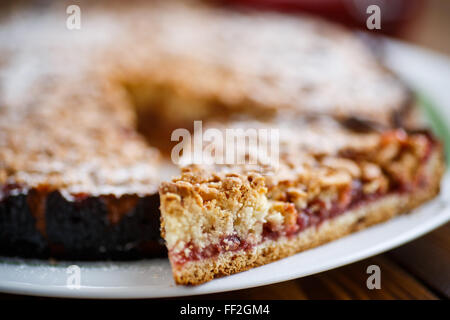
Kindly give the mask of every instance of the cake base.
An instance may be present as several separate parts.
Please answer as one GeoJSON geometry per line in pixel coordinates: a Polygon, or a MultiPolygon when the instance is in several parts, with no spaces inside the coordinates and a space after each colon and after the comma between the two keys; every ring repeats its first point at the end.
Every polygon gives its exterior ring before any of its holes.
{"type": "MultiPolygon", "coordinates": [[[[160,235],[159,208],[159,198],[157,194],[138,198],[119,215],[112,216],[106,197],[86,197],[79,200],[69,201],[56,191],[36,197],[37,191],[33,189],[24,194],[8,195],[0,201],[0,255],[7,256],[18,256],[26,258],[50,258],[74,260],[103,260],[107,259],[122,260],[158,257],[168,255],[160,235]]],[[[116,202],[116,207],[120,207],[120,198],[116,202]]]]}

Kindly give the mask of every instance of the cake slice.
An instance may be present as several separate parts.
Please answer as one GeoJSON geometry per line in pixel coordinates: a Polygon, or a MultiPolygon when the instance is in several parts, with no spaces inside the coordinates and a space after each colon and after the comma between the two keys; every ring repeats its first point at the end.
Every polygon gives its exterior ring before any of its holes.
{"type": "Polygon", "coordinates": [[[277,260],[316,246],[377,223],[384,221],[418,206],[438,193],[444,165],[441,145],[427,132],[406,132],[400,128],[378,133],[355,133],[336,124],[332,125],[320,121],[298,128],[284,129],[287,139],[280,140],[280,164],[278,168],[259,170],[245,166],[189,166],[183,169],[181,176],[163,184],[160,188],[162,235],[166,242],[176,284],[196,285],[220,276],[236,273],[277,260]]]}
{"type": "Polygon", "coordinates": [[[233,10],[196,0],[179,0],[139,1],[77,1],[78,5],[89,14],[89,23],[69,36],[67,28],[62,27],[61,13],[66,11],[66,4],[55,1],[42,10],[28,2],[0,3],[0,12],[5,13],[0,20],[0,255],[77,260],[150,258],[165,252],[159,230],[159,182],[165,179],[163,160],[171,147],[170,134],[177,128],[189,128],[195,120],[268,119],[292,110],[305,114],[325,114],[338,119],[356,117],[360,121],[376,122],[388,127],[411,108],[412,94],[403,82],[385,68],[357,36],[345,28],[314,17],[257,11],[233,10]]]}

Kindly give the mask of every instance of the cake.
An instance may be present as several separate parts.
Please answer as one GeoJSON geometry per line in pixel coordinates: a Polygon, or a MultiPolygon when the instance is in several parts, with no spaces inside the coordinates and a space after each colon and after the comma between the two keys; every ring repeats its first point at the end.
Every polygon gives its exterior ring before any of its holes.
{"type": "MultiPolygon", "coordinates": [[[[165,255],[167,245],[177,284],[195,284],[275,260],[353,231],[361,216],[365,216],[358,228],[379,222],[422,203],[437,193],[443,164],[441,147],[432,135],[398,128],[413,105],[412,93],[393,73],[386,69],[355,35],[342,27],[308,16],[289,16],[270,12],[234,11],[196,1],[132,1],[125,4],[118,1],[81,2],[82,24],[80,30],[67,30],[65,8],[61,3],[48,4],[44,10],[25,4],[7,6],[0,21],[0,255],[85,260],[146,258],[165,255]],[[291,119],[287,134],[296,135],[300,122],[340,149],[320,151],[327,157],[360,169],[367,162],[382,171],[386,169],[373,156],[383,140],[389,148],[423,145],[427,152],[408,156],[423,173],[407,178],[413,190],[392,184],[390,175],[383,178],[386,189],[375,199],[366,202],[373,208],[361,214],[359,205],[350,202],[332,218],[305,227],[293,222],[301,210],[283,190],[281,182],[300,188],[295,173],[305,167],[304,161],[312,161],[321,170],[328,167],[309,146],[313,140],[297,137],[284,146],[279,171],[269,168],[266,173],[243,166],[185,166],[180,177],[172,180],[166,172],[180,171],[167,165],[171,132],[176,128],[191,128],[195,119],[234,126],[255,121],[261,126],[285,126],[286,117],[291,119]],[[200,189],[218,183],[220,194],[207,201],[231,206],[226,218],[234,221],[236,204],[261,213],[255,221],[259,231],[254,236],[267,240],[253,243],[246,235],[238,239],[229,229],[219,236],[204,229],[204,235],[194,234],[184,224],[213,214],[215,207],[196,206],[195,201],[204,199],[200,189]],[[205,259],[191,258],[200,254],[197,249],[216,245],[220,236],[231,248],[205,259]],[[376,143],[346,150],[347,141],[376,143]],[[290,221],[285,228],[278,229],[277,221],[290,221]],[[319,230],[307,241],[312,225],[319,230]],[[194,253],[189,253],[189,241],[193,241],[194,253]],[[164,236],[160,236],[160,214],[164,236]],[[415,180],[424,178],[424,186],[415,180]],[[326,129],[331,121],[332,132],[326,129]]],[[[222,227],[215,217],[210,223],[212,228],[222,227]]],[[[351,182],[357,183],[361,178],[352,177],[351,182]]]]}
{"type": "Polygon", "coordinates": [[[181,175],[170,182],[163,182],[160,188],[162,231],[166,243],[175,281],[180,284],[199,284],[220,276],[232,274],[271,262],[335,239],[408,211],[434,197],[439,192],[439,183],[443,173],[442,146],[426,132],[407,132],[402,129],[393,129],[375,133],[356,133],[329,120],[295,121],[295,127],[286,127],[285,121],[280,146],[280,164],[278,168],[264,168],[263,173],[250,166],[189,166],[184,168],[181,175]]]}

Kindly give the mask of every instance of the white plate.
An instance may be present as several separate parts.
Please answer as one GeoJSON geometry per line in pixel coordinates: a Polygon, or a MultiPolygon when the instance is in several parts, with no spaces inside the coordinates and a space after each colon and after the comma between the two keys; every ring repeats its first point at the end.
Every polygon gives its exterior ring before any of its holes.
{"type": "MultiPolygon", "coordinates": [[[[401,216],[392,220],[319,247],[270,264],[231,276],[215,280],[196,287],[176,286],[172,279],[168,259],[163,259],[134,262],[108,262],[88,263],[84,262],[64,263],[60,262],[54,265],[46,262],[0,258],[0,291],[13,293],[65,297],[102,298],[130,298],[183,296],[221,292],[264,285],[292,279],[324,271],[357,261],[393,248],[418,237],[434,229],[450,220],[450,175],[448,172],[443,182],[443,189],[439,197],[416,210],[412,214],[401,216]],[[67,285],[68,278],[67,267],[73,264],[80,266],[80,289],[70,289],[67,285]]],[[[389,41],[386,48],[387,64],[417,90],[426,94],[436,104],[448,125],[450,117],[450,109],[445,107],[450,106],[450,62],[446,58],[415,47],[397,42],[389,41]]]]}

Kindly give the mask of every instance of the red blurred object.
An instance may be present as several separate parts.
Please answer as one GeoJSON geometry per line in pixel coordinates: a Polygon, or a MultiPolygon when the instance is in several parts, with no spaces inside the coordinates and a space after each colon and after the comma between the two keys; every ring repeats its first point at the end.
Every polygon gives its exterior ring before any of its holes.
{"type": "Polygon", "coordinates": [[[394,35],[398,35],[407,26],[408,22],[415,18],[420,12],[426,1],[424,0],[326,0],[219,0],[219,2],[229,5],[249,7],[266,10],[273,10],[292,13],[299,12],[306,12],[322,16],[326,18],[346,25],[353,28],[366,29],[366,19],[370,16],[366,12],[368,5],[379,5],[381,14],[381,30],[371,30],[374,31],[394,35]]]}

